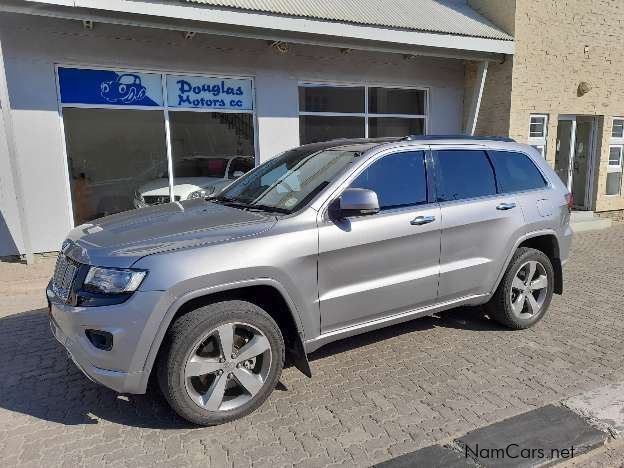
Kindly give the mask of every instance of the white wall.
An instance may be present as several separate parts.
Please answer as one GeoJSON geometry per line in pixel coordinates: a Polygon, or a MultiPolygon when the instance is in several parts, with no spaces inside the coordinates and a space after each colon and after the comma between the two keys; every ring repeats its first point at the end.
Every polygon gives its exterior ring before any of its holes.
{"type": "Polygon", "coordinates": [[[430,87],[430,133],[460,133],[463,109],[464,69],[461,61],[427,58],[406,61],[399,55],[355,51],[345,56],[337,49],[294,45],[286,56],[279,55],[263,41],[200,35],[191,40],[184,39],[182,33],[99,24],[91,31],[84,31],[80,22],[13,15],[0,15],[5,51],[5,57],[19,158],[25,179],[22,184],[27,195],[26,210],[34,251],[56,251],[70,227],[70,213],[66,183],[66,164],[57,104],[54,70],[54,63],[199,73],[254,76],[256,88],[257,130],[260,160],[264,160],[299,143],[297,82],[306,80],[430,87]]]}

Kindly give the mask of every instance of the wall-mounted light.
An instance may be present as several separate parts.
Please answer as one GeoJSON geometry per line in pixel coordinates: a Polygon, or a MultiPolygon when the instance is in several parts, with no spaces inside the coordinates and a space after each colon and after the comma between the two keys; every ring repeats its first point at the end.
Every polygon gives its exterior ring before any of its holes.
{"type": "Polygon", "coordinates": [[[83,29],[88,30],[92,30],[94,26],[94,22],[91,20],[82,20],[82,23],[83,29]]]}
{"type": "Polygon", "coordinates": [[[577,97],[581,97],[588,93],[592,90],[592,85],[588,82],[582,81],[579,85],[577,91],[577,97]]]}
{"type": "Polygon", "coordinates": [[[184,37],[186,40],[190,40],[194,38],[196,34],[196,32],[194,31],[187,31],[185,32],[184,33],[184,37]]]}
{"type": "Polygon", "coordinates": [[[286,55],[289,51],[289,44],[285,42],[281,41],[280,41],[269,42],[269,46],[276,50],[279,54],[284,55],[286,55]]]}

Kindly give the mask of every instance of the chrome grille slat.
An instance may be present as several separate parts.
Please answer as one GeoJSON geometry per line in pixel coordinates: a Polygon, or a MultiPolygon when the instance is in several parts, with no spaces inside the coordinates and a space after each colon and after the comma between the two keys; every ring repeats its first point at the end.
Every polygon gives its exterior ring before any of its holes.
{"type": "Polygon", "coordinates": [[[78,269],[79,264],[72,260],[62,253],[59,253],[54,271],[52,285],[54,293],[61,299],[64,301],[68,300],[72,285],[78,269]]]}

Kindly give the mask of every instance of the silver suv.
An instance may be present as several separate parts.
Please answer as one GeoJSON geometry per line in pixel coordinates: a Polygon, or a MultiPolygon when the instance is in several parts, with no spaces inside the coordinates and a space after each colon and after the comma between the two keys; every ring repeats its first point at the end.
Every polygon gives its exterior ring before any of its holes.
{"type": "Polygon", "coordinates": [[[503,138],[411,137],[373,140],[341,140],[298,147],[269,160],[225,188],[218,197],[172,203],[109,216],[75,228],[64,243],[47,293],[52,331],[87,377],[121,393],[144,393],[152,376],[173,408],[182,417],[200,425],[214,425],[242,417],[260,406],[276,386],[285,361],[311,377],[307,354],[330,342],[459,306],[484,305],[489,317],[515,330],[530,327],[544,316],[554,293],[563,293],[562,267],[567,260],[572,233],[569,225],[571,196],[555,173],[533,148],[503,138]]]}

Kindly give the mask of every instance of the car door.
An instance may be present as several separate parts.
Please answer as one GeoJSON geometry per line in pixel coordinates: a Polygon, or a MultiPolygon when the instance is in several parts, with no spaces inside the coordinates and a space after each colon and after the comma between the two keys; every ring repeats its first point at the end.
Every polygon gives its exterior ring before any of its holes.
{"type": "Polygon", "coordinates": [[[321,329],[323,333],[430,304],[436,300],[438,284],[440,237],[440,208],[433,200],[427,182],[427,154],[423,151],[405,151],[386,155],[376,159],[365,167],[347,187],[352,188],[366,188],[376,192],[380,203],[380,213],[334,221],[325,213],[319,213],[319,253],[318,264],[321,329]]]}
{"type": "Polygon", "coordinates": [[[504,266],[516,241],[525,231],[524,217],[516,194],[501,194],[498,190],[493,166],[486,150],[451,148],[433,151],[436,171],[436,195],[440,205],[442,221],[439,296],[441,302],[485,294],[491,290],[504,266]]]}

